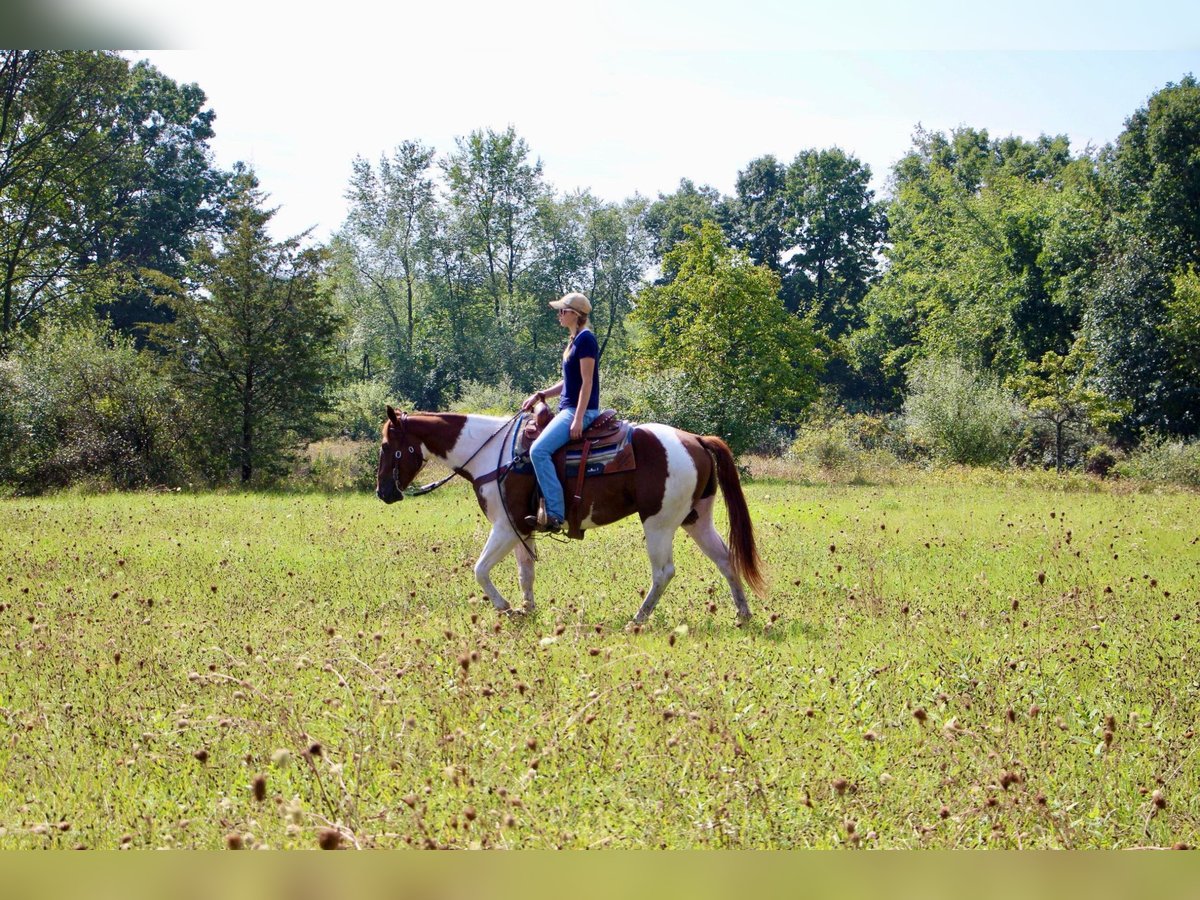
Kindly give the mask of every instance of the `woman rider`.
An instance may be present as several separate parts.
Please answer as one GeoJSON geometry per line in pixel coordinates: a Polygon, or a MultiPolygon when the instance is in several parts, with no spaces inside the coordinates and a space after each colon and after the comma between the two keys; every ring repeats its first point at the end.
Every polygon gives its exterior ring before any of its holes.
{"type": "MultiPolygon", "coordinates": [[[[546,520],[540,530],[556,532],[562,529],[565,517],[564,495],[552,458],[554,452],[571,440],[578,440],[599,413],[599,347],[595,335],[587,326],[591,305],[586,296],[576,291],[548,304],[558,311],[558,323],[568,329],[571,336],[562,358],[563,378],[550,388],[536,392],[523,402],[522,411],[528,411],[545,398],[560,396],[559,411],[534,442],[529,453],[545,501],[546,520]]],[[[536,516],[528,516],[525,522],[532,528],[539,528],[536,516]]]]}

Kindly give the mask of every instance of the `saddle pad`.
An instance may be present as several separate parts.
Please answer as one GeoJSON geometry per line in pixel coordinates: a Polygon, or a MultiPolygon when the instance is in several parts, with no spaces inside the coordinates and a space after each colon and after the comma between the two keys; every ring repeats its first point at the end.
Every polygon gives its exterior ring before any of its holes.
{"type": "MultiPolygon", "coordinates": [[[[605,467],[614,461],[630,445],[634,428],[629,428],[620,443],[601,448],[593,446],[589,453],[585,471],[587,477],[604,474],[605,467]]],[[[514,474],[534,475],[534,469],[529,456],[518,456],[518,442],[524,426],[523,418],[519,428],[515,430],[512,440],[513,466],[511,470],[514,474]]],[[[568,450],[566,456],[566,476],[570,478],[577,477],[582,450],[568,450]]],[[[629,470],[635,466],[622,466],[621,471],[629,470]]]]}

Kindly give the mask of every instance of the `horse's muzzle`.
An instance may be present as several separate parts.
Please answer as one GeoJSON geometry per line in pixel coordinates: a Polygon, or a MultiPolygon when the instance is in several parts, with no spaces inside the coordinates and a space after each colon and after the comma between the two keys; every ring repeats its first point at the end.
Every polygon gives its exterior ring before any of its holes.
{"type": "Polygon", "coordinates": [[[377,497],[385,503],[390,504],[404,499],[403,493],[397,489],[392,482],[387,482],[384,487],[377,490],[377,497]]]}

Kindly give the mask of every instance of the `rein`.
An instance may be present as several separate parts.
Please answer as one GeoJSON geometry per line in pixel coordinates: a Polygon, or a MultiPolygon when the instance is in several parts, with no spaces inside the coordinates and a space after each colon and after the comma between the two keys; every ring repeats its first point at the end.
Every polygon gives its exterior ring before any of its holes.
{"type": "MultiPolygon", "coordinates": [[[[518,411],[480,444],[473,454],[460,466],[456,467],[446,476],[436,482],[432,482],[417,488],[408,487],[400,491],[406,497],[418,497],[429,493],[451,480],[456,475],[460,475],[475,486],[477,480],[472,478],[466,470],[466,466],[502,431],[510,426],[523,412],[518,411]]],[[[401,424],[401,439],[398,443],[403,447],[407,425],[408,413],[402,413],[401,424]]],[[[401,455],[401,450],[397,449],[395,454],[397,461],[401,455]]],[[[393,466],[393,479],[396,478],[397,468],[393,466]]],[[[493,478],[497,473],[489,473],[493,478]]],[[[489,476],[481,476],[481,480],[485,478],[489,476]]]]}

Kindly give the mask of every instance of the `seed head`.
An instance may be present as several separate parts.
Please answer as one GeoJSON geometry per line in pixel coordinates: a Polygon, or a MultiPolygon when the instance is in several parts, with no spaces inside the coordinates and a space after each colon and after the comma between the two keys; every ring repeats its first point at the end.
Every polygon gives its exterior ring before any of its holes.
{"type": "Polygon", "coordinates": [[[323,752],[322,745],[318,742],[313,742],[307,750],[309,756],[318,758],[322,756],[323,752]]]}
{"type": "Polygon", "coordinates": [[[924,724],[927,719],[927,711],[922,707],[918,707],[912,711],[913,717],[920,723],[924,724]]]}
{"type": "Polygon", "coordinates": [[[1037,580],[1039,585],[1044,585],[1045,579],[1045,572],[1038,572],[1037,576],[1037,580]]]}
{"type": "Polygon", "coordinates": [[[267,779],[265,774],[260,773],[255,776],[252,782],[252,793],[255,801],[262,803],[266,796],[267,779]]]}
{"type": "Polygon", "coordinates": [[[1161,790],[1154,790],[1151,796],[1152,803],[1155,807],[1160,810],[1164,809],[1167,805],[1166,799],[1161,790]]]}
{"type": "Polygon", "coordinates": [[[845,778],[838,777],[833,780],[832,785],[835,792],[838,796],[844,795],[850,783],[845,778]]]}
{"type": "Polygon", "coordinates": [[[469,822],[473,822],[477,817],[477,811],[475,807],[471,805],[465,807],[463,814],[465,819],[469,822]]]}
{"type": "Polygon", "coordinates": [[[225,844],[227,849],[232,850],[241,850],[244,846],[242,835],[234,832],[231,832],[225,836],[225,844]]]}
{"type": "Polygon", "coordinates": [[[318,832],[318,844],[321,849],[326,850],[335,850],[340,848],[342,838],[341,834],[337,829],[331,828],[321,828],[318,832]]]}
{"type": "Polygon", "coordinates": [[[205,764],[209,758],[209,754],[207,750],[202,748],[193,753],[194,758],[202,764],[205,764]]]}

